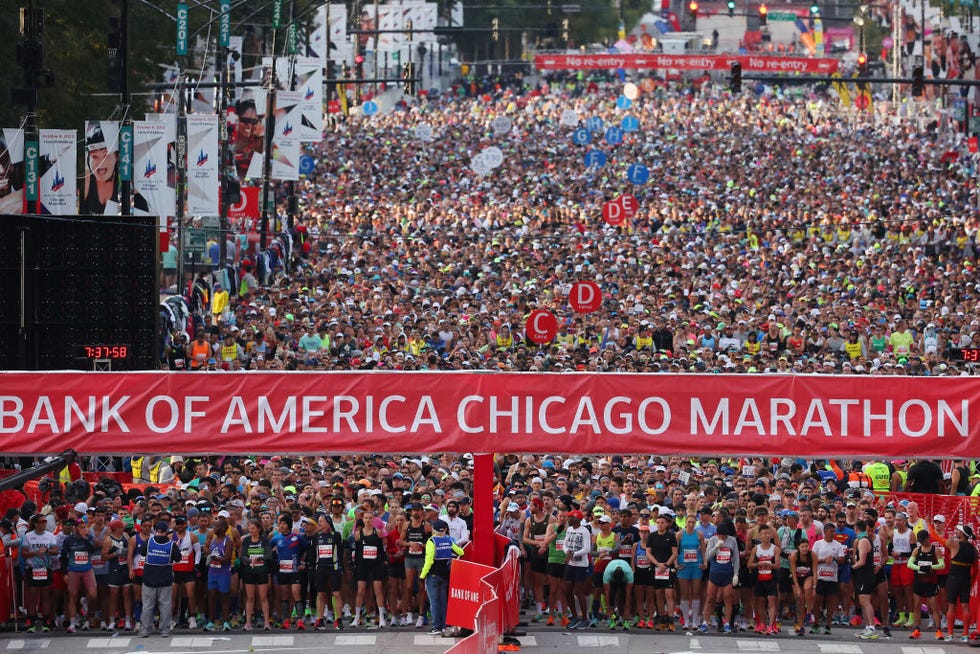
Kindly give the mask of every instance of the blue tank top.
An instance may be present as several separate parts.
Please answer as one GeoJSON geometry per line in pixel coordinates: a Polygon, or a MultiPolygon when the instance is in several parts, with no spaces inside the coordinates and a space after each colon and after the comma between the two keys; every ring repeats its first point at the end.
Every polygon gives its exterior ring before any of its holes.
{"type": "MultiPolygon", "coordinates": [[[[208,553],[216,557],[224,557],[226,550],[231,540],[227,536],[220,540],[216,539],[212,540],[210,548],[208,553]]],[[[209,563],[209,574],[230,574],[231,570],[231,562],[220,562],[215,560],[209,563]]]]}
{"type": "Polygon", "coordinates": [[[702,554],[700,546],[700,539],[697,532],[689,533],[685,530],[680,531],[679,548],[679,555],[681,564],[686,567],[696,567],[701,565],[702,561],[702,554]]]}

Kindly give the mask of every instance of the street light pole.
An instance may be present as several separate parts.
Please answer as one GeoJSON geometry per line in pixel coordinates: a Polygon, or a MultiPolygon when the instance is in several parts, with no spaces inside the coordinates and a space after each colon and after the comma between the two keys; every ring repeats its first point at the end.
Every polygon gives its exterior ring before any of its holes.
{"type": "MultiPolygon", "coordinates": [[[[133,121],[131,113],[131,96],[129,82],[129,0],[121,0],[121,13],[119,27],[119,41],[121,69],[120,74],[120,81],[121,103],[123,114],[121,127],[124,132],[131,135],[133,121]]],[[[121,215],[126,216],[131,215],[131,196],[132,178],[131,174],[120,180],[120,197],[121,215]]]]}
{"type": "Polygon", "coordinates": [[[274,208],[274,201],[271,178],[273,138],[275,129],[275,84],[277,59],[276,52],[276,41],[277,29],[273,27],[271,44],[272,52],[272,65],[268,80],[266,108],[265,133],[265,143],[263,163],[263,177],[262,210],[260,225],[260,250],[264,251],[268,246],[267,233],[269,227],[270,209],[274,208]]]}

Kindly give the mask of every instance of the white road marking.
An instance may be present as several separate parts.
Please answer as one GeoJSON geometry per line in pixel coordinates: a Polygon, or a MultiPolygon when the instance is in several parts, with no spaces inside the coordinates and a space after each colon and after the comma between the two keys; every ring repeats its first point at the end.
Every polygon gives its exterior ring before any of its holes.
{"type": "Polygon", "coordinates": [[[116,638],[92,638],[88,640],[86,647],[88,649],[124,648],[130,647],[131,638],[128,637],[116,638]]]}
{"type": "Polygon", "coordinates": [[[377,636],[373,635],[337,635],[335,642],[335,646],[373,646],[376,644],[377,636]]]}

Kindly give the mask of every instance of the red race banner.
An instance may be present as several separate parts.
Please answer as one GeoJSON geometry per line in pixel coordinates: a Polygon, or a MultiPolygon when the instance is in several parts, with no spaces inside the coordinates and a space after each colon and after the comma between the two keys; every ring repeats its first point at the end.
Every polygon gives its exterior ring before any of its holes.
{"type": "Polygon", "coordinates": [[[630,54],[540,54],[535,56],[535,67],[540,70],[646,69],[697,70],[729,70],[733,62],[741,63],[743,72],[764,73],[800,73],[830,75],[838,70],[839,60],[831,58],[818,58],[741,55],[681,55],[628,53],[630,54]]]}
{"type": "Polygon", "coordinates": [[[190,453],[459,452],[559,452],[582,454],[606,452],[711,455],[821,456],[891,458],[980,458],[980,379],[971,377],[896,377],[757,375],[412,372],[130,373],[54,372],[50,373],[0,373],[0,450],[10,455],[59,452],[72,447],[81,454],[190,453]]]}
{"type": "Polygon", "coordinates": [[[240,190],[240,198],[238,203],[230,206],[228,216],[230,219],[253,218],[259,218],[260,214],[260,200],[259,195],[260,189],[257,187],[242,187],[240,190]]]}
{"type": "Polygon", "coordinates": [[[450,568],[449,597],[447,607],[447,624],[462,627],[471,630],[475,628],[476,615],[481,606],[494,596],[489,586],[483,582],[484,578],[498,573],[497,569],[462,559],[454,559],[450,568]]]}

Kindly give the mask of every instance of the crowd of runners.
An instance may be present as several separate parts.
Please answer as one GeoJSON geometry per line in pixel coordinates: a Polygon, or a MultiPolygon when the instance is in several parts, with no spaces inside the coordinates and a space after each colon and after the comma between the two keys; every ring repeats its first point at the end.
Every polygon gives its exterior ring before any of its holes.
{"type": "MultiPolygon", "coordinates": [[[[969,461],[957,461],[948,474],[934,461],[865,462],[617,456],[581,457],[500,455],[496,458],[495,531],[522,551],[522,599],[530,621],[574,629],[634,629],[811,634],[830,635],[832,627],[860,627],[857,637],[969,639],[972,620],[968,607],[977,561],[972,524],[939,514],[924,515],[917,502],[892,493],[905,490],[925,499],[941,493],[963,497],[980,488],[980,475],[969,461]]],[[[434,588],[425,580],[442,561],[441,580],[448,579],[450,551],[440,559],[435,550],[440,543],[463,554],[473,531],[472,456],[439,456],[147,458],[99,461],[127,467],[144,484],[128,489],[107,479],[91,487],[72,481],[38,505],[29,501],[0,520],[4,545],[12,552],[19,599],[29,631],[102,629],[108,631],[152,628],[154,607],[182,627],[205,630],[406,628],[452,635],[445,622],[445,586],[434,588]],[[173,577],[164,585],[146,582],[155,540],[173,544],[173,577]]]]}

